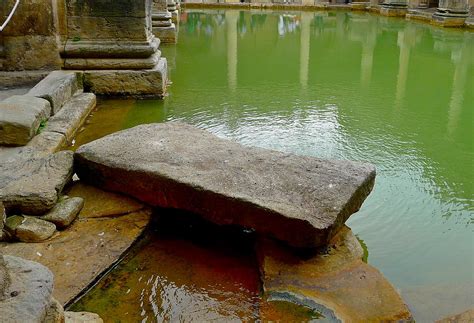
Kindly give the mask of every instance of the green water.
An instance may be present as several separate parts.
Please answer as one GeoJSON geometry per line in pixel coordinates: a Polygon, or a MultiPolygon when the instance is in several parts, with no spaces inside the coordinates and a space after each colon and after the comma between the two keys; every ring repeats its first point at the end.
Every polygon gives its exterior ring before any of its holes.
{"type": "Polygon", "coordinates": [[[114,131],[143,123],[181,120],[243,144],[320,157],[369,161],[376,165],[378,173],[375,188],[359,212],[351,217],[348,224],[367,247],[369,263],[377,267],[398,288],[418,322],[430,321],[474,307],[474,32],[442,29],[424,24],[366,14],[321,12],[294,12],[230,11],[190,11],[182,13],[178,45],[162,47],[163,54],[169,60],[171,84],[168,97],[163,101],[104,101],[76,140],[78,145],[114,131]]]}

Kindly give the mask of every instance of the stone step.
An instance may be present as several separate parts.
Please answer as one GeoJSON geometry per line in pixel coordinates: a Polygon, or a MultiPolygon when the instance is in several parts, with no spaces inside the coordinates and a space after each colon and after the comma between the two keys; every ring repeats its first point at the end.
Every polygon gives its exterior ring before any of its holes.
{"type": "Polygon", "coordinates": [[[65,136],[67,142],[71,143],[75,135],[96,105],[96,96],[92,93],[79,93],[66,102],[65,103],[59,112],[49,119],[43,131],[46,132],[53,132],[61,134],[65,136]]]}
{"type": "Polygon", "coordinates": [[[46,100],[32,96],[14,95],[0,102],[0,145],[20,146],[25,145],[35,136],[42,122],[44,122],[50,117],[51,111],[50,103],[46,100]]]}
{"type": "Polygon", "coordinates": [[[207,132],[186,124],[174,122],[170,123],[143,125],[110,135],[80,147],[75,154],[75,170],[81,179],[107,190],[125,193],[153,206],[182,209],[195,213],[212,222],[222,225],[239,225],[277,238],[297,247],[314,247],[325,245],[351,215],[358,210],[374,185],[375,169],[372,165],[347,161],[327,160],[303,156],[299,156],[257,148],[246,147],[232,141],[221,139],[207,132]]]}
{"type": "Polygon", "coordinates": [[[76,72],[66,71],[53,71],[28,92],[28,95],[45,99],[49,101],[51,105],[53,115],[57,113],[63,106],[67,102],[75,95],[77,91],[82,90],[82,77],[78,76],[76,72]]]}

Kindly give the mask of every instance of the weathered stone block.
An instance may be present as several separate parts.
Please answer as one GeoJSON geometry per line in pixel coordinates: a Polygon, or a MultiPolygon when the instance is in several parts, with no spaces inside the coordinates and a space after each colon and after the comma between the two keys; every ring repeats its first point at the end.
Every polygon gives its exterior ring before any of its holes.
{"type": "MultiPolygon", "coordinates": [[[[298,256],[290,249],[273,241],[261,239],[258,244],[258,248],[264,293],[265,298],[270,299],[275,296],[284,297],[290,296],[311,307],[325,310],[327,317],[332,317],[333,321],[352,322],[411,322],[412,318],[409,310],[395,289],[383,276],[378,270],[362,261],[363,251],[357,239],[348,227],[342,227],[338,234],[330,240],[327,248],[311,255],[298,256]]],[[[266,307],[264,303],[260,311],[263,321],[272,321],[271,312],[266,311],[266,307]]]]}
{"type": "Polygon", "coordinates": [[[15,216],[8,217],[6,223],[6,228],[10,233],[13,236],[20,241],[25,242],[38,242],[43,241],[49,238],[53,235],[56,230],[56,226],[52,223],[35,217],[27,216],[23,216],[13,215],[15,216]]]}
{"type": "Polygon", "coordinates": [[[51,107],[49,102],[43,99],[30,96],[19,96],[17,95],[0,102],[0,145],[13,145],[17,146],[27,144],[36,133],[42,122],[47,120],[51,113],[51,107]]]}
{"type": "Polygon", "coordinates": [[[38,263],[11,256],[4,255],[7,270],[10,274],[11,283],[5,292],[6,298],[0,302],[0,311],[2,319],[7,318],[6,322],[43,322],[51,302],[53,287],[53,275],[49,269],[38,263]]]}
{"type": "Polygon", "coordinates": [[[209,221],[222,225],[232,224],[254,229],[258,232],[270,235],[297,247],[313,247],[325,245],[352,213],[357,211],[374,186],[375,170],[372,165],[346,161],[324,160],[256,148],[245,147],[237,143],[219,138],[207,132],[182,123],[166,123],[139,126],[110,135],[80,147],[75,154],[76,172],[82,180],[105,189],[125,193],[154,206],[183,209],[200,215],[209,221]]]}
{"type": "Polygon", "coordinates": [[[53,71],[28,92],[28,95],[43,98],[49,101],[51,105],[53,115],[61,109],[65,102],[69,100],[78,90],[82,89],[82,79],[79,73],[75,72],[61,71],[53,71]]]}
{"type": "Polygon", "coordinates": [[[85,89],[98,95],[120,96],[131,97],[161,97],[166,93],[167,75],[167,62],[165,58],[160,58],[158,63],[154,69],[150,70],[90,70],[84,71],[84,85],[85,89]]]}
{"type": "Polygon", "coordinates": [[[65,311],[65,322],[68,323],[103,323],[103,321],[98,314],[87,312],[71,312],[67,311],[66,313],[65,311]]]}
{"type": "Polygon", "coordinates": [[[43,214],[51,209],[56,204],[58,197],[64,187],[72,179],[73,153],[70,151],[63,151],[44,157],[38,157],[28,151],[21,152],[3,157],[0,154],[0,200],[2,200],[7,210],[15,210],[27,214],[43,214]]]}
{"type": "Polygon", "coordinates": [[[54,223],[59,229],[63,229],[69,226],[74,220],[82,209],[84,205],[84,200],[79,197],[75,197],[71,198],[67,198],[57,203],[53,209],[49,212],[40,218],[40,219],[54,223]]]}
{"type": "Polygon", "coordinates": [[[68,144],[72,141],[76,133],[85,121],[87,117],[96,105],[96,96],[92,93],[81,93],[74,96],[68,101],[67,101],[59,112],[50,118],[44,130],[46,132],[55,132],[64,135],[68,144]]]}

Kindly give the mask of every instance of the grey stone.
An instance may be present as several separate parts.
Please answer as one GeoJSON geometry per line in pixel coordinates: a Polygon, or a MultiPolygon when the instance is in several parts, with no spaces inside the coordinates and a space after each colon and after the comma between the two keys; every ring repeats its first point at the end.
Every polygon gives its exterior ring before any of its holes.
{"type": "Polygon", "coordinates": [[[54,233],[57,227],[52,223],[35,217],[14,215],[15,216],[8,217],[6,223],[6,229],[16,238],[20,241],[25,242],[38,242],[43,241],[51,237],[54,233]]]}
{"type": "Polygon", "coordinates": [[[27,144],[36,133],[42,122],[47,120],[51,113],[51,107],[48,101],[35,97],[20,95],[16,95],[0,102],[0,145],[15,145],[15,146],[27,144]]]}
{"type": "Polygon", "coordinates": [[[65,102],[69,100],[76,92],[82,88],[80,73],[68,71],[53,71],[28,92],[28,95],[39,97],[47,100],[50,102],[52,109],[52,114],[56,114],[61,109],[65,102]]]}
{"type": "Polygon", "coordinates": [[[96,40],[66,41],[65,50],[62,57],[69,58],[147,58],[153,55],[157,50],[160,43],[159,39],[155,39],[152,41],[130,41],[102,40],[98,41],[96,40]]]}
{"type": "Polygon", "coordinates": [[[11,283],[6,292],[6,297],[0,303],[1,323],[39,322],[43,322],[51,302],[53,287],[53,276],[49,269],[38,263],[11,256],[4,255],[7,270],[10,275],[11,283]]]}
{"type": "Polygon", "coordinates": [[[68,144],[72,141],[76,133],[85,121],[87,117],[96,105],[96,96],[92,93],[81,93],[74,96],[64,104],[63,108],[49,120],[44,130],[47,132],[55,132],[64,135],[68,144]]]}
{"type": "Polygon", "coordinates": [[[84,71],[84,88],[87,90],[99,95],[121,96],[130,97],[161,97],[166,93],[167,73],[167,62],[165,58],[160,58],[156,68],[149,70],[90,70],[84,71]]]}
{"type": "Polygon", "coordinates": [[[58,202],[54,208],[44,216],[40,217],[40,219],[54,223],[59,229],[63,229],[69,226],[74,220],[82,209],[84,205],[84,200],[79,197],[75,197],[71,198],[67,198],[58,202]]]}
{"type": "Polygon", "coordinates": [[[67,311],[66,313],[65,311],[65,323],[103,323],[103,321],[100,317],[100,316],[94,313],[84,312],[71,312],[67,311]]]}
{"type": "Polygon", "coordinates": [[[172,123],[143,125],[110,135],[80,147],[75,154],[75,168],[80,179],[107,190],[125,193],[154,206],[184,209],[198,214],[208,220],[221,225],[232,224],[254,229],[259,232],[273,236],[297,247],[313,247],[325,245],[351,215],[358,210],[374,185],[375,169],[372,165],[347,161],[326,160],[243,146],[235,142],[218,138],[210,133],[185,124],[172,122],[172,123]]]}
{"type": "Polygon", "coordinates": [[[4,158],[0,153],[0,200],[2,200],[7,210],[14,210],[26,214],[43,214],[51,209],[56,203],[60,194],[67,183],[71,180],[73,171],[73,152],[69,151],[63,151],[44,157],[40,157],[28,151],[20,151],[15,154],[8,154],[4,158]]]}

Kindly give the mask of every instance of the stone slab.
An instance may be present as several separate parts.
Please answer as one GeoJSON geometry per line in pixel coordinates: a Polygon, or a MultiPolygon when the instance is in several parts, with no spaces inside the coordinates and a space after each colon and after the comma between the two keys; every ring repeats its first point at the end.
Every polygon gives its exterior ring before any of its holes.
{"type": "Polygon", "coordinates": [[[0,145],[8,145],[17,146],[26,145],[37,132],[42,122],[45,122],[49,117],[51,113],[51,107],[48,101],[35,97],[20,95],[15,95],[0,102],[0,145]]]}
{"type": "Polygon", "coordinates": [[[157,55],[153,55],[147,58],[66,58],[64,61],[64,69],[71,69],[112,70],[129,69],[134,70],[149,69],[153,69],[158,62],[159,58],[161,54],[157,55]]]}
{"type": "Polygon", "coordinates": [[[155,68],[147,70],[88,70],[84,71],[84,87],[86,91],[92,92],[98,95],[102,95],[118,97],[153,97],[160,98],[166,93],[167,77],[167,62],[165,58],[160,58],[155,68]]]}
{"type": "Polygon", "coordinates": [[[96,280],[98,276],[118,261],[123,254],[144,230],[150,219],[151,212],[147,209],[137,212],[121,216],[90,219],[81,217],[65,230],[57,232],[50,240],[33,244],[20,242],[8,243],[0,243],[0,253],[9,254],[36,261],[46,266],[54,273],[55,281],[54,296],[61,304],[65,305],[71,301],[96,280]]]}
{"type": "MultiPolygon", "coordinates": [[[[274,241],[266,239],[260,239],[258,243],[258,251],[265,299],[276,296],[287,298],[290,302],[296,300],[343,322],[411,322],[412,318],[409,310],[395,289],[383,276],[378,270],[362,261],[363,251],[358,241],[349,228],[344,227],[329,242],[328,247],[311,254],[296,255],[294,251],[274,241]]],[[[262,320],[266,322],[268,314],[264,305],[261,310],[262,320]]]]}
{"type": "Polygon", "coordinates": [[[103,323],[103,321],[100,317],[100,316],[94,313],[84,312],[71,312],[67,311],[66,313],[65,311],[65,322],[63,323],[103,323]]]}
{"type": "Polygon", "coordinates": [[[6,323],[29,322],[42,322],[46,315],[51,302],[53,287],[53,275],[49,269],[38,263],[9,255],[5,255],[4,257],[11,281],[10,285],[6,291],[6,297],[0,303],[1,321],[6,323]]]}
{"type": "Polygon", "coordinates": [[[436,323],[470,323],[474,322],[474,308],[473,308],[459,314],[455,315],[436,321],[436,323]]]}
{"type": "Polygon", "coordinates": [[[63,52],[61,53],[62,57],[69,58],[144,58],[148,58],[154,54],[158,50],[160,42],[159,39],[155,39],[147,41],[101,40],[94,39],[94,40],[67,41],[63,52]]]}
{"type": "Polygon", "coordinates": [[[71,151],[63,151],[44,157],[39,157],[27,150],[4,155],[3,157],[0,153],[0,200],[2,200],[7,210],[20,212],[33,215],[42,214],[50,210],[56,203],[65,185],[70,181],[72,176],[73,154],[71,151]]]}
{"type": "Polygon", "coordinates": [[[325,160],[311,157],[299,156],[257,148],[246,147],[232,141],[221,139],[208,132],[183,123],[171,123],[143,125],[110,135],[80,147],[75,153],[75,170],[82,180],[107,190],[125,193],[153,206],[183,209],[200,215],[210,221],[220,225],[238,225],[270,235],[298,247],[313,247],[325,245],[351,215],[358,210],[372,189],[375,178],[375,169],[372,165],[347,161],[325,160]]]}
{"type": "Polygon", "coordinates": [[[81,93],[74,96],[64,104],[61,110],[52,117],[49,120],[44,130],[46,132],[55,132],[64,135],[67,143],[71,143],[75,135],[96,105],[96,96],[92,93],[81,93]]]}
{"type": "Polygon", "coordinates": [[[26,147],[34,150],[37,154],[39,156],[45,157],[49,155],[59,151],[63,147],[66,145],[66,136],[60,133],[54,132],[45,131],[43,130],[30,141],[26,146],[26,147]]]}
{"type": "Polygon", "coordinates": [[[48,100],[51,105],[53,115],[57,113],[67,101],[71,99],[76,92],[82,89],[82,79],[78,72],[64,71],[53,71],[28,92],[28,95],[42,98],[48,100]]]}

